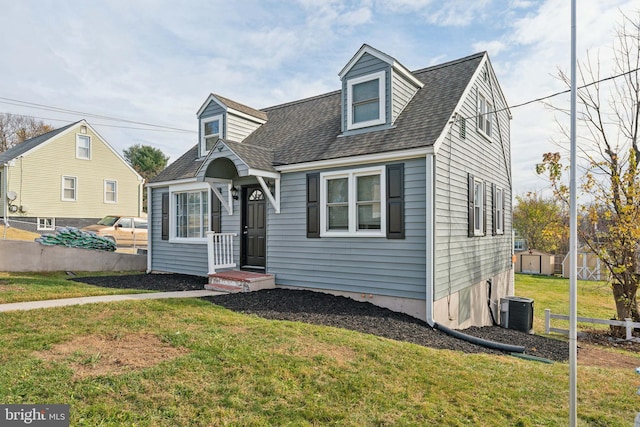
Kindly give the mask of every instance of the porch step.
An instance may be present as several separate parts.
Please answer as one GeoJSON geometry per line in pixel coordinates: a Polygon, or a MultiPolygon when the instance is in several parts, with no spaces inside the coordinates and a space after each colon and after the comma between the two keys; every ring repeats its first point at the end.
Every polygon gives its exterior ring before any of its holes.
{"type": "Polygon", "coordinates": [[[220,291],[232,293],[239,292],[249,292],[258,290],[275,288],[275,276],[270,274],[264,274],[235,270],[209,274],[208,282],[205,286],[206,290],[220,291]]]}

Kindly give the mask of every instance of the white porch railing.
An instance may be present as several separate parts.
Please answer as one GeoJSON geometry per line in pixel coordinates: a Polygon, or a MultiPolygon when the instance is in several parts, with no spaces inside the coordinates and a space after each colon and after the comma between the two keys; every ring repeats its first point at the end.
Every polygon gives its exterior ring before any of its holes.
{"type": "Polygon", "coordinates": [[[234,238],[238,234],[232,233],[223,233],[207,232],[208,264],[208,268],[209,274],[216,274],[216,269],[229,268],[233,268],[237,266],[233,258],[234,238]]]}

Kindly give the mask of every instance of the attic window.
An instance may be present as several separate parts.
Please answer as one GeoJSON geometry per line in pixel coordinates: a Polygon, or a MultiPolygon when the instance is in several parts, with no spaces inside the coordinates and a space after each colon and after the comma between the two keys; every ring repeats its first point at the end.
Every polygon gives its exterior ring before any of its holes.
{"type": "Polygon", "coordinates": [[[385,71],[381,71],[376,73],[352,79],[347,82],[347,130],[356,129],[386,123],[385,106],[385,71]]]}
{"type": "Polygon", "coordinates": [[[218,115],[219,116],[215,116],[207,118],[203,118],[201,122],[201,155],[206,155],[214,146],[218,139],[222,137],[222,116],[218,115]]]}

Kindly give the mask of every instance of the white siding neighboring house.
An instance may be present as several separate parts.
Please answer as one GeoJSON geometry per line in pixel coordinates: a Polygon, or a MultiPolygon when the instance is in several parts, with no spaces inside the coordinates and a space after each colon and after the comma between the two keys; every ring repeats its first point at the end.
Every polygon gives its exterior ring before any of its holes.
{"type": "Polygon", "coordinates": [[[486,52],[411,72],[391,56],[364,44],[339,73],[341,89],[326,94],[258,110],[212,93],[197,112],[199,139],[193,147],[149,183],[150,241],[148,270],[203,275],[210,273],[211,257],[207,250],[207,230],[236,235],[231,253],[239,269],[274,274],[277,286],[308,289],[342,295],[404,312],[429,322],[457,328],[491,324],[492,312],[497,319],[499,298],[513,294],[510,138],[510,113],[486,52]]]}
{"type": "Polygon", "coordinates": [[[5,217],[11,226],[32,231],[47,232],[61,226],[82,227],[94,223],[107,214],[138,216],[142,215],[142,196],[144,180],[84,119],[23,142],[0,154],[0,217],[5,217]]]}

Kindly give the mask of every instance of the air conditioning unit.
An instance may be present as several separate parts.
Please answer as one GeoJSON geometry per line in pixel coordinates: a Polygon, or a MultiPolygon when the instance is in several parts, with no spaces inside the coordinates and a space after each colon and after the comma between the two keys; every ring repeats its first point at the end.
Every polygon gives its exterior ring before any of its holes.
{"type": "Polygon", "coordinates": [[[532,333],[533,323],[533,307],[534,299],[514,296],[509,296],[500,299],[500,326],[510,329],[518,330],[527,333],[532,333]]]}

